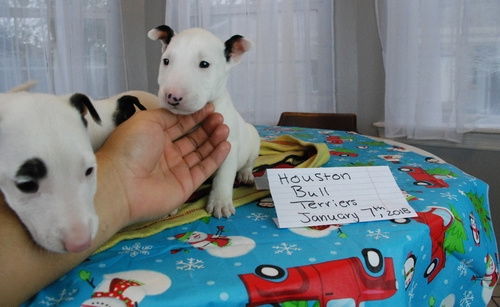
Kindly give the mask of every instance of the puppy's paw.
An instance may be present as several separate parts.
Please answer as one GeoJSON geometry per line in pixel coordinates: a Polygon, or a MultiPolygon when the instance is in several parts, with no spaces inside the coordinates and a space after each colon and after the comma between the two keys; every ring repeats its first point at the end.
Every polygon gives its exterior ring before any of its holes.
{"type": "Polygon", "coordinates": [[[245,184],[253,184],[255,180],[253,175],[252,173],[252,169],[248,168],[246,168],[239,171],[238,170],[237,176],[237,180],[242,183],[245,184]]]}
{"type": "Polygon", "coordinates": [[[226,217],[228,217],[234,214],[235,214],[235,209],[231,199],[225,199],[219,198],[213,195],[210,195],[209,200],[206,207],[206,211],[210,214],[217,218],[226,217]]]}

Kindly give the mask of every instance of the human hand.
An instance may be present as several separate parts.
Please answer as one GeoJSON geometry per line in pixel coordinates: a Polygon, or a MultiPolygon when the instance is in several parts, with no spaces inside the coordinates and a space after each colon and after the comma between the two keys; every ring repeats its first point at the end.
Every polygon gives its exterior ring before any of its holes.
{"type": "Polygon", "coordinates": [[[213,106],[209,104],[201,110],[191,115],[176,115],[162,109],[139,112],[116,129],[96,154],[98,162],[103,162],[112,166],[106,170],[111,171],[117,176],[110,177],[120,181],[120,190],[116,194],[124,196],[123,203],[127,206],[123,209],[128,211],[125,224],[156,218],[164,215],[174,210],[187,200],[190,195],[219,167],[229,152],[230,144],[226,141],[229,131],[228,127],[224,125],[222,115],[213,112],[213,106]],[[198,123],[200,126],[191,131],[198,123]]]}

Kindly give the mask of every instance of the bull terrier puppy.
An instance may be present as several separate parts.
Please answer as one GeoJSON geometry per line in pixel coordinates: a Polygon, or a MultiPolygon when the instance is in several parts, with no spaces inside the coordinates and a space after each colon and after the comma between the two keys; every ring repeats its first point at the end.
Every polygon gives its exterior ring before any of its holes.
{"type": "Polygon", "coordinates": [[[0,188],[8,204],[14,211],[38,244],[47,249],[56,252],[79,252],[88,248],[97,231],[98,219],[93,204],[93,199],[96,189],[96,160],[87,134],[85,112],[90,113],[93,120],[99,122],[100,118],[87,97],[81,94],[75,94],[71,96],[59,96],[21,92],[0,94],[0,145],[0,188]]]}
{"type": "Polygon", "coordinates": [[[231,144],[231,151],[222,165],[216,172],[206,208],[207,212],[217,217],[228,217],[235,213],[232,197],[235,177],[241,182],[248,184],[254,182],[252,169],[260,147],[260,139],[255,127],[245,121],[237,111],[232,103],[231,98],[226,86],[229,70],[235,65],[239,63],[242,56],[251,46],[251,42],[245,39],[240,35],[234,35],[224,43],[209,31],[198,28],[187,29],[177,34],[169,27],[164,24],[148,31],[148,37],[153,40],[160,40],[162,47],[162,52],[158,76],[159,90],[158,95],[161,106],[176,114],[190,114],[199,110],[208,102],[213,103],[215,110],[223,115],[225,123],[230,129],[228,140],[231,144]]]}
{"type": "Polygon", "coordinates": [[[0,144],[0,161],[0,189],[3,193],[7,202],[38,244],[48,250],[61,253],[66,252],[80,252],[89,247],[98,229],[98,218],[95,212],[93,201],[96,189],[96,162],[94,153],[118,125],[129,118],[138,110],[158,108],[158,100],[155,95],[141,91],[130,91],[105,99],[95,101],[95,107],[87,96],[80,94],[61,96],[24,92],[35,84],[30,82],[19,86],[0,96],[0,144]]]}

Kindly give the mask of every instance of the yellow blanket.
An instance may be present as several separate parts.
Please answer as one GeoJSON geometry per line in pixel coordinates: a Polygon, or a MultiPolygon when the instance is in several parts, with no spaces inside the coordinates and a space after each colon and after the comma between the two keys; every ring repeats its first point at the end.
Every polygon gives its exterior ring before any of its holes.
{"type": "MultiPolygon", "coordinates": [[[[328,147],[323,143],[315,143],[305,142],[288,135],[283,135],[270,141],[262,141],[259,156],[256,161],[254,171],[254,176],[261,176],[265,169],[275,167],[289,167],[308,168],[319,167],[324,164],[329,160],[329,154],[328,147]]],[[[170,228],[195,221],[202,218],[209,218],[210,216],[204,209],[210,189],[210,184],[203,184],[188,202],[183,205],[176,215],[172,216],[168,216],[152,221],[132,225],[120,231],[96,251],[96,253],[106,250],[123,240],[146,237],[157,233],[165,229],[170,228]]],[[[269,195],[269,190],[257,190],[252,186],[238,186],[236,183],[233,193],[233,202],[236,207],[265,197],[269,195]]]]}

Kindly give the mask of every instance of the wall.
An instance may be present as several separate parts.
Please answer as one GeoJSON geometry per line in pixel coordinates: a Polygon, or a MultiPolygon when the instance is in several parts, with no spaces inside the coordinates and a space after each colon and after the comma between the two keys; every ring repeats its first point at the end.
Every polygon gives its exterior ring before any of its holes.
{"type": "Polygon", "coordinates": [[[159,42],[150,40],[147,36],[147,32],[152,28],[165,23],[165,0],[124,0],[121,2],[122,8],[122,17],[125,52],[125,61],[128,84],[128,89],[143,90],[153,93],[158,91],[157,80],[158,67],[161,55],[161,46],[159,42]]]}
{"type": "MultiPolygon", "coordinates": [[[[149,82],[148,87],[148,91],[156,94],[158,91],[157,77],[158,73],[158,68],[160,63],[161,57],[161,44],[157,41],[153,41],[148,38],[145,38],[146,42],[146,50],[148,74],[148,78],[149,82]]],[[[146,10],[151,13],[147,17],[145,23],[145,32],[157,26],[165,23],[165,1],[161,1],[157,0],[153,1],[149,0],[144,0],[146,3],[146,10]]]]}
{"type": "Polygon", "coordinates": [[[336,84],[336,91],[337,113],[356,113],[358,120],[358,129],[362,134],[377,135],[372,123],[384,119],[384,82],[385,76],[383,67],[381,46],[379,42],[375,11],[375,1],[355,0],[336,0],[334,8],[336,84]]]}

